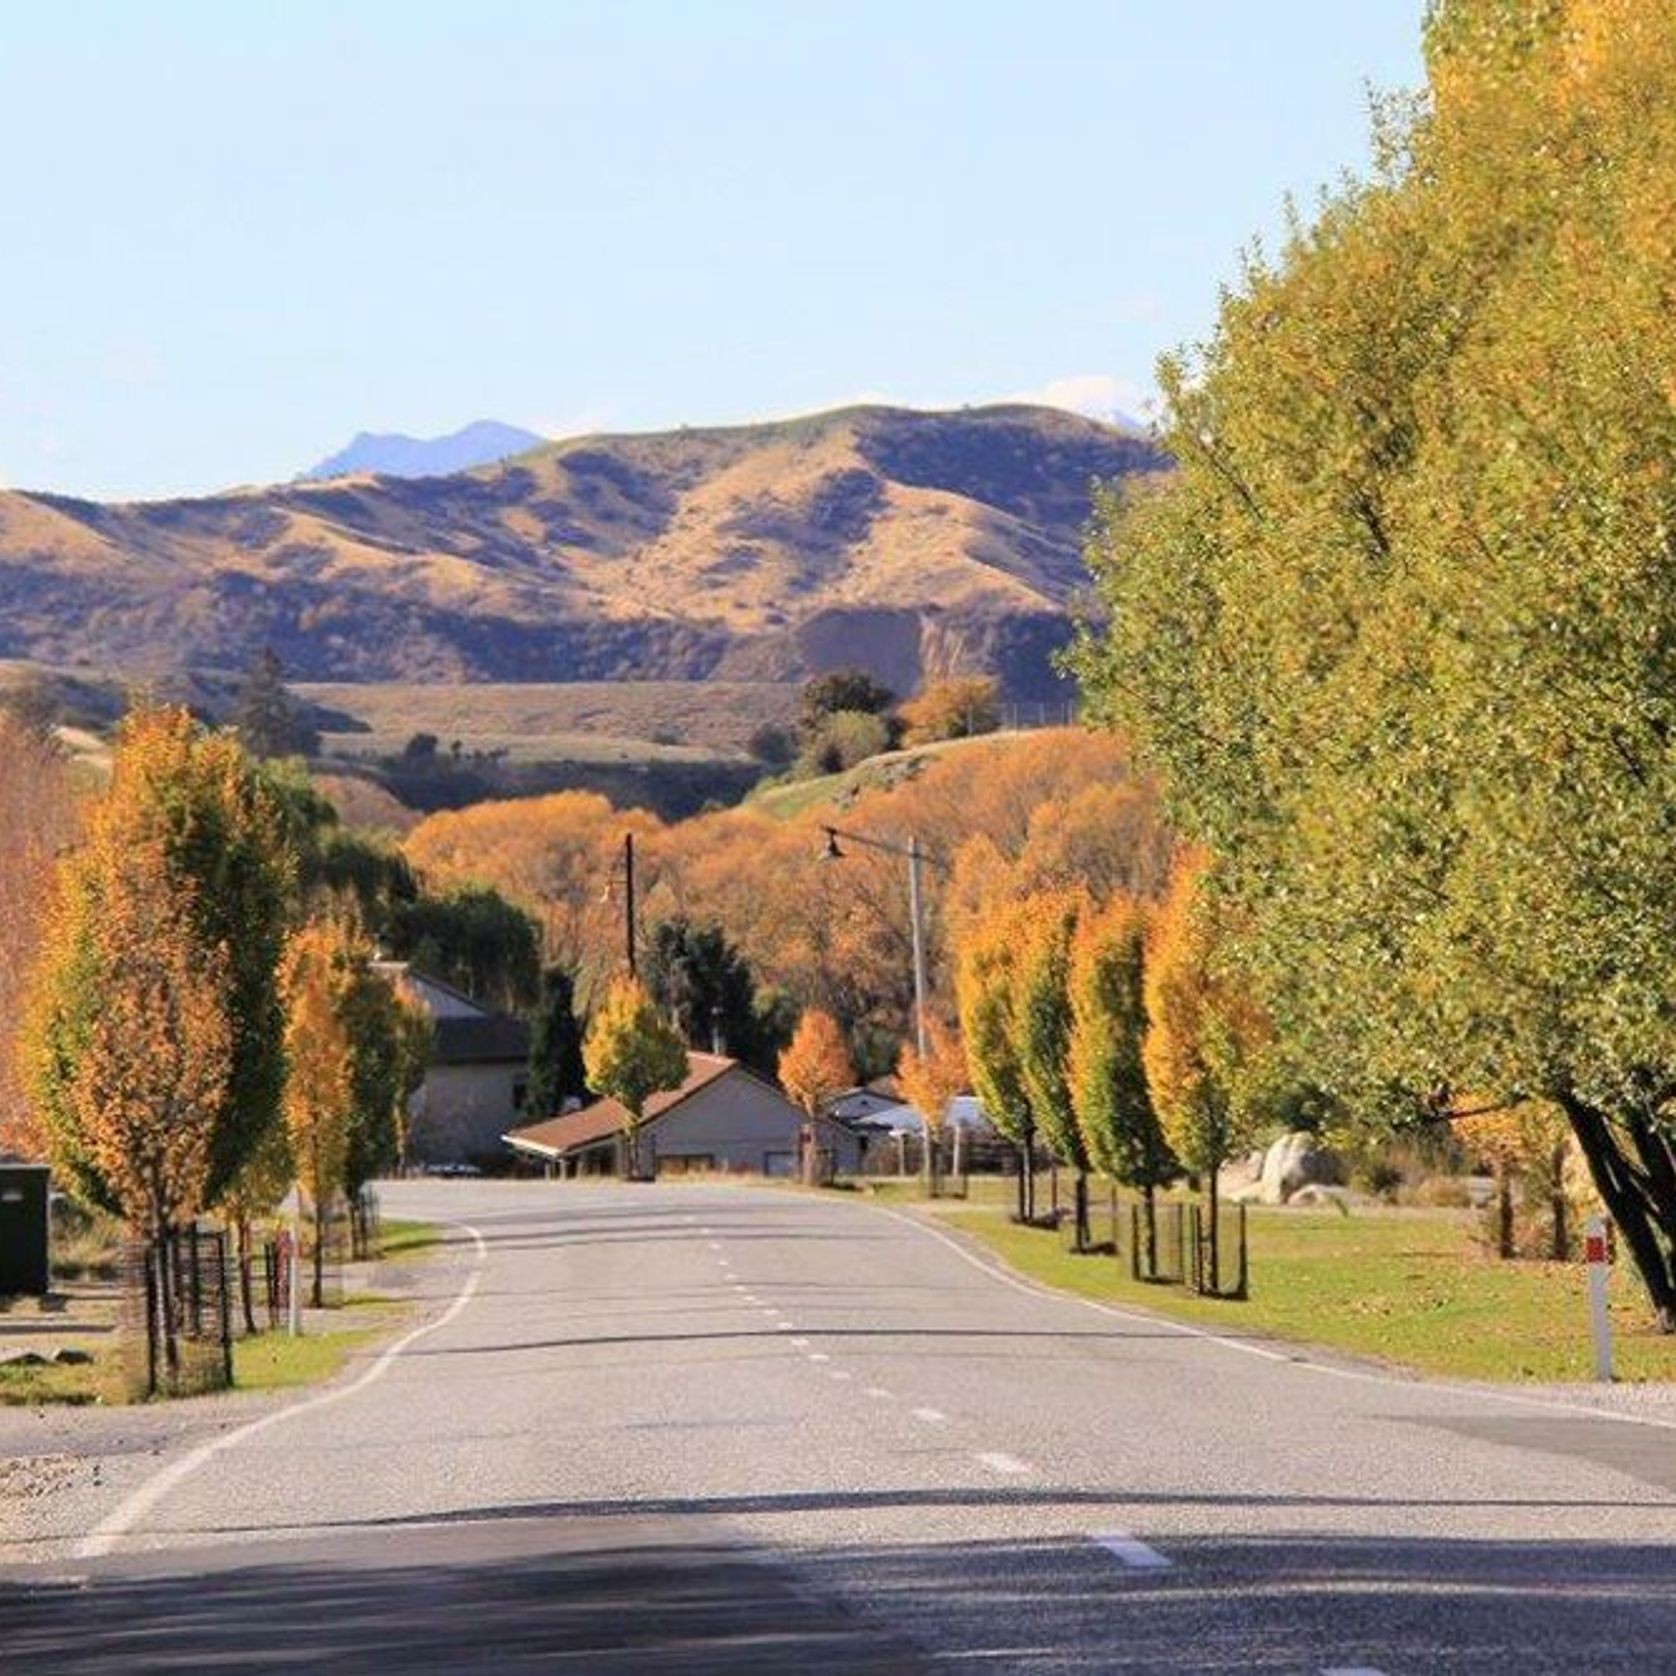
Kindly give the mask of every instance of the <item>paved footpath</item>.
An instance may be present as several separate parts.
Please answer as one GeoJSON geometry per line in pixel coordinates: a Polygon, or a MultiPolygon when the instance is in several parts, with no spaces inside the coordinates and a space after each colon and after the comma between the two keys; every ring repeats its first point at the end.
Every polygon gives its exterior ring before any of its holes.
{"type": "Polygon", "coordinates": [[[1604,1413],[1587,1399],[1410,1381],[1049,1295],[1001,1273],[941,1230],[865,1203],[746,1188],[429,1182],[388,1187],[386,1210],[450,1223],[449,1246],[424,1272],[425,1309],[406,1336],[363,1357],[335,1384],[291,1400],[233,1398],[138,1412],[0,1416],[0,1665],[8,1672],[207,1670],[681,1672],[1076,1672],[1676,1676],[1676,1426],[1656,1402],[1604,1413]]]}

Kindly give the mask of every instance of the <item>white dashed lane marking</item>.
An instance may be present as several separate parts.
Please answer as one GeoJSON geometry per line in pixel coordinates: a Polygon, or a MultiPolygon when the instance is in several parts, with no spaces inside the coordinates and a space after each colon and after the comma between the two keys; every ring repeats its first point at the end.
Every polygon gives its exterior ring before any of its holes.
{"type": "Polygon", "coordinates": [[[789,1341],[793,1346],[802,1349],[806,1349],[810,1341],[805,1337],[794,1337],[789,1341]]]}
{"type": "Polygon", "coordinates": [[[866,1393],[869,1397],[880,1400],[889,1400],[893,1394],[885,1388],[875,1386],[867,1388],[866,1393]]]}
{"type": "Polygon", "coordinates": [[[820,1352],[810,1352],[808,1355],[808,1360],[814,1363],[822,1363],[829,1362],[830,1358],[828,1354],[820,1352]]]}
{"type": "Polygon", "coordinates": [[[1030,1464],[1014,1456],[1003,1452],[987,1451],[978,1453],[975,1458],[979,1463],[991,1471],[1001,1475],[1014,1476],[1029,1474],[1032,1470],[1030,1464]]]}
{"type": "Polygon", "coordinates": [[[829,1375],[834,1381],[845,1382],[849,1381],[854,1377],[850,1372],[843,1370],[832,1370],[829,1375]]]}
{"type": "MultiPolygon", "coordinates": [[[[1094,1535],[1094,1541],[1131,1570],[1161,1570],[1171,1568],[1174,1561],[1148,1545],[1120,1531],[1094,1535]]],[[[1339,1676],[1350,1676],[1349,1672],[1339,1676]]]]}
{"type": "Polygon", "coordinates": [[[923,1422],[931,1424],[940,1424],[946,1420],[946,1415],[934,1408],[920,1407],[913,1410],[913,1417],[923,1422]]]}

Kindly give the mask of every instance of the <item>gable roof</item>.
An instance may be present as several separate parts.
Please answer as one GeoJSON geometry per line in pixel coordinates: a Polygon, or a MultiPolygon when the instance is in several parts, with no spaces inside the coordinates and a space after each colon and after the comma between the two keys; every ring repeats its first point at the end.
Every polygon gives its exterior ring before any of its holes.
{"type": "MultiPolygon", "coordinates": [[[[619,1133],[630,1120],[626,1109],[614,1098],[605,1098],[572,1113],[547,1119],[515,1129],[502,1138],[515,1148],[553,1156],[593,1144],[619,1133]]],[[[692,1051],[688,1057],[688,1076],[677,1088],[653,1095],[646,1102],[642,1125],[656,1121],[693,1095],[733,1071],[743,1069],[735,1059],[692,1051]]]]}
{"type": "Polygon", "coordinates": [[[430,1018],[434,1029],[430,1063],[437,1065],[511,1063],[529,1059],[530,1027],[518,1017],[487,1008],[459,989],[402,961],[382,960],[373,962],[373,969],[419,1004],[430,1018]]]}

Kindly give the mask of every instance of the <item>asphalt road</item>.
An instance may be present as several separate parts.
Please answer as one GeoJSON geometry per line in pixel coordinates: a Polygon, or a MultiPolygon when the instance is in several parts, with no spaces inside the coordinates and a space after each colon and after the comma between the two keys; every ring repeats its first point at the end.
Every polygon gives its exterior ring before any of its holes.
{"type": "Polygon", "coordinates": [[[412,1334],[304,1398],[0,1420],[0,1450],[30,1452],[37,1491],[11,1507],[0,1577],[0,1666],[9,1672],[297,1671],[852,1672],[1447,1673],[1676,1674],[1676,1427],[1493,1391],[1407,1381],[1045,1295],[998,1272],[936,1229],[862,1203],[740,1188],[448,1183],[390,1186],[386,1211],[455,1223],[412,1334]]]}

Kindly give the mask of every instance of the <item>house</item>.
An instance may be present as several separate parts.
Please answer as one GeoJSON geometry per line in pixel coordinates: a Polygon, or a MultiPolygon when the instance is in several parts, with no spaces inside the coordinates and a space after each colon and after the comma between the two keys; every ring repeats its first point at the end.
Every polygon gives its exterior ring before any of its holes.
{"type": "Polygon", "coordinates": [[[828,1115],[847,1125],[863,1125],[877,1113],[900,1105],[901,1097],[895,1078],[887,1077],[843,1091],[829,1099],[825,1108],[828,1115]]]}
{"type": "Polygon", "coordinates": [[[377,962],[376,969],[422,1007],[431,1018],[434,1033],[430,1067],[409,1108],[406,1162],[422,1166],[495,1161],[502,1156],[501,1136],[523,1116],[528,1082],[529,1028],[521,1019],[484,1007],[459,990],[402,962],[377,962]]]}
{"type": "MultiPolygon", "coordinates": [[[[679,1088],[649,1098],[636,1143],[640,1171],[662,1177],[697,1172],[730,1172],[788,1176],[796,1174],[804,1114],[775,1087],[730,1057],[690,1053],[688,1075],[679,1088]]],[[[623,1134],[628,1114],[615,1099],[602,1099],[577,1111],[511,1130],[502,1138],[514,1152],[560,1176],[621,1174],[623,1170],[623,1134]]],[[[842,1125],[824,1117],[817,1120],[817,1139],[826,1173],[855,1171],[861,1158],[858,1138],[842,1125]]]]}

